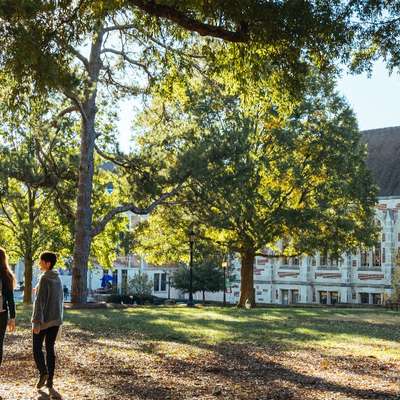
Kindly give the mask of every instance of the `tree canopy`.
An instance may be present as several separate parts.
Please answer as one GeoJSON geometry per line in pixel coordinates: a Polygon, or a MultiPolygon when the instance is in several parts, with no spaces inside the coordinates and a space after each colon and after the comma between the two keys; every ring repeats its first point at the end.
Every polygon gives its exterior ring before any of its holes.
{"type": "MultiPolygon", "coordinates": [[[[179,92],[186,96],[185,80],[191,81],[200,75],[204,82],[213,82],[224,87],[224,94],[218,102],[206,96],[203,102],[189,98],[187,105],[193,107],[194,112],[183,112],[205,118],[213,129],[206,130],[208,143],[199,141],[195,129],[185,131],[189,136],[194,133],[192,152],[201,151],[207,156],[218,157],[222,154],[208,154],[212,142],[222,139],[224,150],[236,155],[238,151],[250,151],[248,160],[236,159],[243,166],[230,172],[236,184],[264,181],[269,185],[267,191],[257,194],[276,205],[282,203],[273,201],[275,195],[288,201],[284,207],[285,221],[293,221],[287,228],[300,244],[304,232],[293,228],[315,217],[331,223],[340,208],[342,213],[351,214],[346,195],[347,186],[341,190],[336,183],[342,178],[326,174],[335,153],[311,128],[313,124],[334,130],[329,113],[347,116],[339,101],[332,101],[326,114],[319,112],[318,104],[325,105],[323,97],[310,92],[310,74],[337,71],[338,63],[355,55],[355,61],[373,58],[375,54],[395,54],[396,46],[396,30],[393,26],[398,11],[396,6],[385,2],[319,1],[311,2],[247,0],[243,1],[106,0],[96,1],[2,1],[0,8],[0,83],[7,86],[0,99],[11,108],[17,108],[20,93],[49,94],[62,97],[66,107],[59,114],[59,120],[72,113],[78,116],[80,135],[74,235],[73,302],[84,302],[86,298],[86,273],[93,238],[100,234],[113,218],[126,211],[148,213],[180,189],[191,171],[200,182],[200,172],[216,179],[214,184],[226,183],[219,171],[227,167],[214,162],[210,171],[204,166],[205,158],[196,160],[197,165],[190,165],[190,156],[179,161],[185,168],[159,170],[164,161],[152,158],[154,164],[147,163],[137,153],[125,156],[106,141],[101,116],[102,111],[114,119],[116,105],[121,98],[141,97],[142,103],[161,104],[160,97],[169,102],[179,92]],[[96,154],[118,165],[125,173],[124,178],[132,187],[131,196],[126,196],[99,215],[94,215],[93,182],[96,154]],[[319,164],[313,156],[307,157],[307,145],[314,147],[321,158],[327,156],[325,174],[327,187],[339,197],[344,196],[342,204],[335,203],[336,211],[332,213],[333,197],[329,194],[300,210],[316,189],[306,193],[300,189],[302,183],[320,184],[306,178],[306,172],[319,164]],[[249,162],[253,163],[259,156],[257,146],[263,147],[264,139],[273,143],[272,149],[287,148],[267,157],[282,157],[274,163],[270,159],[261,175],[248,175],[249,162]],[[231,130],[238,132],[259,132],[261,139],[250,135],[236,140],[234,149],[220,134],[231,130]],[[226,106],[242,110],[235,121],[234,115],[222,110],[226,106]],[[226,126],[222,130],[209,118],[220,117],[226,126]],[[287,132],[298,132],[300,127],[311,134],[295,135],[287,132]],[[377,17],[377,29],[365,23],[377,17]],[[270,137],[259,127],[267,124],[270,137]],[[292,153],[296,166],[284,155],[292,153]],[[201,107],[211,107],[211,113],[201,112],[201,107]],[[364,49],[361,39],[364,34],[367,38],[364,49]],[[271,177],[265,172],[271,168],[275,172],[271,177]],[[316,99],[314,103],[305,101],[309,96],[316,99]],[[307,112],[313,122],[307,123],[307,112]],[[166,171],[176,173],[168,177],[166,171]]],[[[327,233],[317,224],[309,224],[314,228],[315,247],[327,233]]],[[[238,194],[245,201],[247,193],[255,188],[244,186],[227,194],[238,194]]],[[[356,138],[335,143],[345,149],[355,144],[356,138]]],[[[353,219],[349,217],[349,224],[340,230],[343,235],[351,231],[353,219]]],[[[223,222],[224,234],[229,236],[229,218],[223,222]]],[[[249,207],[245,203],[240,207],[256,214],[256,205],[249,207]]],[[[275,239],[281,234],[274,232],[272,221],[268,234],[275,239]]],[[[190,195],[204,202],[200,190],[190,195]]],[[[255,226],[251,229],[259,232],[260,228],[255,226]]],[[[237,241],[230,236],[229,243],[237,241]]]]}
{"type": "MultiPolygon", "coordinates": [[[[374,233],[373,219],[376,191],[364,163],[365,149],[361,143],[355,119],[349,107],[334,91],[334,82],[327,76],[316,73],[309,76],[308,89],[302,102],[294,107],[290,113],[282,113],[274,104],[248,107],[239,98],[224,94],[223,87],[200,80],[190,81],[182,97],[173,97],[170,102],[162,98],[154,100],[153,108],[144,114],[140,125],[145,127],[139,141],[145,157],[169,165],[172,169],[190,171],[190,178],[181,192],[180,208],[195,221],[201,236],[240,254],[242,258],[242,306],[247,299],[252,303],[254,256],[263,254],[268,256],[308,254],[327,250],[339,256],[342,252],[370,242],[374,233]]],[[[160,211],[158,216],[168,215],[168,211],[160,211]]]]}

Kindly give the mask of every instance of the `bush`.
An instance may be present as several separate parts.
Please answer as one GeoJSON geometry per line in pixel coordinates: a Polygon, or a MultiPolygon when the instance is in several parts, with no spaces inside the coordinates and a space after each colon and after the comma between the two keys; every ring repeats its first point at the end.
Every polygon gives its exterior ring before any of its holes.
{"type": "Polygon", "coordinates": [[[129,282],[129,293],[134,296],[136,296],[141,299],[147,299],[152,296],[153,281],[149,278],[147,274],[140,272],[134,276],[129,282]]]}
{"type": "Polygon", "coordinates": [[[136,295],[125,295],[113,294],[108,296],[106,300],[107,303],[122,304],[132,305],[133,304],[137,304],[141,305],[146,304],[153,304],[155,305],[164,304],[165,299],[161,298],[151,295],[140,296],[136,295]]]}

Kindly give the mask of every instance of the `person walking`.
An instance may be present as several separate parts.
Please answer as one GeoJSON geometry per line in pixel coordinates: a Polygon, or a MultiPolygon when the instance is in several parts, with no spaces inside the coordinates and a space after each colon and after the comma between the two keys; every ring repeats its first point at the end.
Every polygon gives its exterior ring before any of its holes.
{"type": "Polygon", "coordinates": [[[64,299],[64,301],[67,301],[68,299],[69,294],[69,290],[67,286],[65,284],[63,287],[64,299]]]}
{"type": "Polygon", "coordinates": [[[63,321],[63,287],[58,272],[53,269],[57,261],[57,257],[55,253],[47,251],[40,254],[39,267],[42,272],[35,293],[36,294],[33,307],[32,320],[33,344],[33,352],[36,365],[40,375],[36,387],[39,389],[46,385],[49,389],[53,389],[53,383],[56,359],[55,352],[55,344],[58,332],[63,321]],[[43,342],[45,342],[46,354],[46,361],[43,352],[43,342]]]}
{"type": "Polygon", "coordinates": [[[8,258],[6,252],[3,248],[0,248],[0,365],[1,367],[3,356],[3,345],[7,326],[10,332],[14,331],[16,323],[15,324],[16,311],[13,292],[16,286],[16,281],[14,275],[11,270],[8,263],[8,258]]]}

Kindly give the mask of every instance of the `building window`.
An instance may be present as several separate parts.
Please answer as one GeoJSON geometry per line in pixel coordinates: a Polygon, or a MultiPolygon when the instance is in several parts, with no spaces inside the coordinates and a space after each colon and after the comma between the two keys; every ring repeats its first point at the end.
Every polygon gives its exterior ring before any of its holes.
{"type": "Polygon", "coordinates": [[[161,285],[160,290],[162,291],[166,291],[166,275],[167,275],[166,273],[162,273],[161,276],[161,285]]]}
{"type": "Polygon", "coordinates": [[[381,266],[381,243],[378,243],[374,246],[373,251],[373,266],[381,266]]]}
{"type": "Polygon", "coordinates": [[[297,289],[293,289],[295,290],[292,290],[292,302],[293,304],[297,304],[300,300],[299,291],[297,289]]]}
{"type": "Polygon", "coordinates": [[[320,304],[327,304],[327,292],[325,291],[319,291],[320,304]]]}
{"type": "Polygon", "coordinates": [[[311,259],[311,264],[312,266],[316,266],[316,260],[315,256],[312,256],[311,259]]]}
{"type": "Polygon", "coordinates": [[[360,303],[363,304],[369,304],[369,293],[360,293],[360,303]]]}
{"type": "Polygon", "coordinates": [[[327,253],[325,252],[320,254],[320,266],[326,266],[327,264],[327,253]]]}
{"type": "Polygon", "coordinates": [[[292,260],[292,265],[297,266],[299,266],[299,257],[293,257],[292,260]]]}
{"type": "Polygon", "coordinates": [[[357,267],[357,260],[352,260],[352,265],[353,267],[357,267]]]}
{"type": "Polygon", "coordinates": [[[398,240],[400,243],[400,231],[398,234],[398,240]]]}
{"type": "Polygon", "coordinates": [[[385,233],[382,233],[382,242],[383,242],[387,241],[385,239],[385,233]]]}
{"type": "Polygon", "coordinates": [[[367,251],[361,251],[361,265],[362,267],[369,266],[369,252],[367,251]]]}
{"type": "Polygon", "coordinates": [[[289,295],[288,290],[283,290],[282,288],[281,293],[281,302],[283,305],[287,305],[289,302],[289,295]]]}
{"type": "Polygon", "coordinates": [[[329,259],[330,263],[331,266],[336,267],[337,267],[339,263],[339,259],[337,258],[330,257],[329,259]]]}
{"type": "Polygon", "coordinates": [[[159,273],[155,273],[154,276],[153,280],[154,286],[154,290],[155,292],[159,291],[160,279],[160,275],[159,273]]]}
{"type": "Polygon", "coordinates": [[[338,292],[330,292],[331,304],[333,305],[338,303],[339,301],[339,299],[338,292]]]}
{"type": "Polygon", "coordinates": [[[373,304],[378,305],[380,305],[382,301],[382,295],[379,293],[374,293],[373,292],[372,297],[373,304]]]}
{"type": "Polygon", "coordinates": [[[154,281],[153,279],[154,285],[154,292],[166,291],[166,273],[154,273],[154,281]]]}
{"type": "Polygon", "coordinates": [[[383,247],[382,250],[382,263],[385,263],[386,261],[386,254],[385,247],[383,247]]]}

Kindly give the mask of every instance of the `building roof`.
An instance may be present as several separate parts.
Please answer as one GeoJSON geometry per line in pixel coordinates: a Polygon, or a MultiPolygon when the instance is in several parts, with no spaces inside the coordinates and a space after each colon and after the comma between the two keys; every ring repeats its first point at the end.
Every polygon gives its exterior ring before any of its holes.
{"type": "Polygon", "coordinates": [[[376,184],[379,186],[379,197],[394,196],[400,196],[400,126],[397,127],[392,127],[376,129],[361,131],[362,139],[367,145],[368,152],[367,161],[367,166],[371,171],[376,184]]]}

